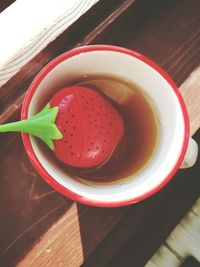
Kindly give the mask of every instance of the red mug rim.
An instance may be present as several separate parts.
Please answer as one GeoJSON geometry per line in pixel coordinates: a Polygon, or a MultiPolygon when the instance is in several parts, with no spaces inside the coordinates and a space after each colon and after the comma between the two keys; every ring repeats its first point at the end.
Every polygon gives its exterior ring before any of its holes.
{"type": "Polygon", "coordinates": [[[27,119],[29,107],[32,98],[38,86],[45,76],[57,65],[63,61],[84,52],[101,51],[103,50],[108,51],[118,52],[126,54],[136,58],[151,66],[155,70],[166,80],[171,87],[175,94],[179,102],[182,111],[184,123],[184,137],[181,150],[179,155],[176,161],[169,172],[165,179],[153,188],[144,192],[139,196],[128,199],[117,201],[97,201],[94,199],[90,199],[83,196],[74,192],[63,186],[59,183],[47,172],[39,161],[35,153],[31,144],[29,135],[23,133],[22,136],[23,143],[27,154],[32,164],[43,179],[52,187],[57,191],[63,195],[77,202],[91,206],[108,207],[116,207],[125,206],[141,201],[154,194],[166,185],[172,178],[178,169],[183,159],[187,149],[189,138],[189,120],[187,110],[185,104],[181,95],[177,87],[174,82],[164,70],[153,61],[146,57],[134,51],[124,48],[116,46],[108,45],[91,45],[89,46],[85,46],[73,49],[59,56],[47,64],[40,72],[35,78],[31,84],[26,94],[22,108],[21,119],[27,119]]]}

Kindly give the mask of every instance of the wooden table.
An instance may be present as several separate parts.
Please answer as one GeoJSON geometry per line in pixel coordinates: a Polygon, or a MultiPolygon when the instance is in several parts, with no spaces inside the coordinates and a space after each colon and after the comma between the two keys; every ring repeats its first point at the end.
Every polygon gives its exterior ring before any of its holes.
{"type": "MultiPolygon", "coordinates": [[[[20,134],[1,135],[0,145],[0,266],[68,266],[143,266],[156,250],[194,202],[200,195],[199,160],[193,168],[179,172],[166,187],[154,196],[140,203],[128,207],[109,209],[90,207],[78,204],[62,196],[50,188],[38,175],[29,162],[23,148],[20,134]]],[[[180,88],[186,103],[189,113],[191,125],[191,133],[198,142],[200,141],[200,87],[200,0],[127,0],[123,1],[115,0],[102,0],[40,53],[17,74],[0,89],[0,123],[13,120],[19,118],[24,95],[33,78],[44,65],[59,54],[76,46],[100,43],[119,45],[135,50],[151,58],[163,67],[172,77],[180,88]]]]}

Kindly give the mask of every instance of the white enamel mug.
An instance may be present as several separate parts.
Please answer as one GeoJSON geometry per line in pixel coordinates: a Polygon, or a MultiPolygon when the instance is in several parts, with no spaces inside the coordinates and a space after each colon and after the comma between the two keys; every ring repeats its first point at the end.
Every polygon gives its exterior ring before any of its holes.
{"type": "Polygon", "coordinates": [[[153,102],[158,114],[161,127],[161,131],[160,138],[157,150],[147,167],[134,177],[129,177],[124,183],[108,184],[87,184],[78,179],[75,179],[61,169],[57,163],[52,158],[47,156],[40,146],[37,139],[26,134],[22,135],[25,148],[28,155],[33,165],[44,180],[57,191],[66,196],[78,202],[93,206],[110,207],[116,207],[128,205],[142,200],[150,196],[155,193],[167,184],[177,171],[179,167],[191,167],[195,162],[197,157],[198,149],[197,143],[189,137],[189,121],[186,107],[177,87],[168,75],[155,63],[149,59],[133,51],[120,47],[104,45],[94,45],[76,48],[59,56],[42,69],[32,83],[27,93],[23,104],[22,115],[23,120],[38,112],[41,107],[49,100],[53,93],[65,86],[68,81],[87,74],[105,74],[118,76],[137,84],[150,97],[153,102]]]}

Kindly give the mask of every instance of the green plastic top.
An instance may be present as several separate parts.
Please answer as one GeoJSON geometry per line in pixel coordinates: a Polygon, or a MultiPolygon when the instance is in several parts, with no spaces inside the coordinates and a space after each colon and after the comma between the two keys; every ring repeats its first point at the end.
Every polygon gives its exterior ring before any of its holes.
{"type": "Polygon", "coordinates": [[[50,108],[50,104],[48,103],[40,112],[28,119],[6,124],[0,125],[0,132],[22,132],[30,134],[37,137],[47,144],[48,147],[52,150],[54,149],[54,145],[53,140],[58,140],[63,138],[62,134],[56,125],[55,122],[58,112],[58,107],[56,107],[50,108]]]}

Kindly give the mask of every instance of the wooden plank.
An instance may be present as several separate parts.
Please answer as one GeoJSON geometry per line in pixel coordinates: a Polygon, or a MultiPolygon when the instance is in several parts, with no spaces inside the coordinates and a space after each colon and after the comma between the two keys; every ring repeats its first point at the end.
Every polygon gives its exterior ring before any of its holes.
{"type": "Polygon", "coordinates": [[[113,12],[101,23],[90,33],[83,39],[81,43],[77,43],[76,47],[87,45],[89,45],[97,41],[95,40],[99,38],[99,36],[103,35],[104,31],[107,31],[110,25],[118,19],[123,13],[127,11],[129,7],[131,7],[136,0],[127,0],[123,1],[119,8],[118,8],[113,12]]]}
{"type": "MultiPolygon", "coordinates": [[[[15,222],[18,222],[18,230],[15,226],[10,233],[5,232],[5,237],[1,244],[4,248],[1,252],[6,250],[5,259],[7,264],[20,259],[23,253],[24,258],[19,262],[20,266],[28,266],[33,263],[32,258],[39,264],[53,266],[55,260],[55,265],[68,266],[68,252],[72,257],[71,266],[75,266],[87,258],[97,248],[100,252],[101,258],[105,257],[106,264],[118,249],[131,235],[138,231],[138,227],[152,211],[161,203],[167,208],[160,200],[164,198],[161,192],[153,198],[132,207],[117,209],[97,209],[79,205],[77,210],[76,205],[66,204],[66,208],[61,206],[59,215],[53,211],[62,204],[63,198],[55,192],[48,194],[45,202],[41,202],[36,198],[32,203],[26,198],[22,198],[18,189],[23,188],[23,197],[27,195],[24,183],[29,182],[29,190],[35,171],[31,169],[29,174],[19,169],[15,175],[12,171],[12,166],[20,166],[20,157],[22,150],[19,136],[12,139],[9,134],[1,143],[1,154],[3,160],[6,154],[7,163],[1,166],[4,171],[5,180],[9,181],[6,188],[12,188],[11,192],[7,190],[3,195],[1,203],[8,203],[8,211],[1,206],[0,210],[6,211],[5,217],[15,216],[15,222]],[[22,204],[28,200],[29,209],[33,210],[34,216],[38,216],[38,226],[32,229],[24,212],[24,217],[20,217],[23,213],[22,204]],[[53,220],[40,221],[52,208],[53,220]],[[77,251],[70,246],[73,256],[71,255],[66,244],[71,244],[76,243],[77,251]],[[107,237],[109,241],[100,251],[98,244],[103,245],[107,237]],[[64,226],[68,219],[74,221],[73,225],[64,226]],[[15,202],[17,198],[19,206],[15,209],[15,202]],[[48,235],[57,237],[49,241],[48,235]],[[20,235],[23,227],[25,235],[20,235]],[[77,212],[78,214],[79,226],[77,222],[77,212]],[[12,146],[8,149],[9,141],[12,146]],[[14,151],[10,156],[13,145],[14,151]],[[10,157],[17,161],[10,161],[10,157]],[[43,229],[38,232],[38,227],[43,229]],[[77,246],[76,239],[80,242],[77,246]],[[13,176],[15,176],[15,182],[13,182],[13,176]],[[13,241],[13,234],[16,236],[13,241]],[[20,244],[15,242],[15,238],[20,244]],[[31,249],[34,242],[35,246],[31,249]],[[135,217],[137,219],[134,225],[135,217]],[[72,217],[68,217],[70,213],[72,217]]],[[[192,43],[194,33],[197,29],[198,18],[187,25],[187,37],[177,33],[177,29],[171,30],[177,19],[184,15],[188,20],[196,14],[195,0],[192,0],[190,12],[186,13],[187,1],[182,1],[180,11],[180,2],[176,1],[175,6],[176,16],[166,23],[163,19],[166,11],[167,16],[173,9],[172,1],[165,1],[164,7],[155,8],[159,1],[139,1],[135,10],[135,3],[112,21],[103,30],[100,35],[96,34],[92,42],[98,42],[111,43],[120,45],[143,52],[160,64],[172,74],[176,73],[175,79],[178,83],[187,77],[199,59],[197,48],[198,38],[182,59],[181,54],[188,44],[185,40],[189,39],[192,43]],[[145,9],[148,15],[142,21],[140,20],[146,2],[150,8],[145,9]],[[133,31],[133,23],[136,23],[137,31],[133,31]],[[169,40],[165,37],[165,42],[161,42],[164,35],[168,36],[169,40]],[[185,45],[179,50],[180,43],[185,45]],[[165,24],[165,32],[161,29],[165,24]],[[191,60],[190,68],[186,68],[191,60]],[[136,19],[132,20],[137,12],[136,19]],[[158,46],[161,51],[154,48],[158,46]],[[174,36],[170,41],[170,35],[174,36]]],[[[0,91],[0,103],[5,105],[2,109],[5,113],[12,104],[18,103],[17,107],[2,118],[2,122],[9,118],[20,108],[21,102],[15,100],[23,95],[31,79],[43,65],[56,55],[74,45],[77,41],[76,34],[78,26],[71,37],[68,32],[40,54],[36,60],[29,64],[33,64],[32,70],[24,69],[23,75],[19,79],[20,86],[19,95],[12,93],[16,84],[16,77],[0,91]],[[7,87],[12,96],[5,94],[1,97],[7,87]],[[56,52],[51,48],[57,45],[56,52]]],[[[35,192],[42,191],[42,195],[52,191],[38,176],[39,183],[35,192]]],[[[7,227],[8,223],[5,219],[1,232],[7,227]]],[[[193,129],[200,127],[198,121],[193,129]]],[[[31,168],[30,164],[26,161],[27,169],[31,168]]],[[[94,261],[101,262],[99,257],[97,256],[94,261]]],[[[193,86],[189,92],[193,95],[193,86]]],[[[186,96],[186,100],[190,98],[190,94],[186,96]]],[[[32,212],[27,209],[30,217],[32,212]]],[[[156,217],[154,213],[152,223],[156,217]]],[[[190,204],[192,199],[187,199],[190,204]]],[[[196,111],[193,115],[199,113],[196,111]]]]}
{"type": "Polygon", "coordinates": [[[0,162],[0,186],[1,190],[0,199],[0,262],[0,266],[13,266],[14,262],[24,253],[31,248],[32,244],[43,235],[60,216],[69,208],[72,203],[72,201],[65,198],[57,193],[45,183],[41,179],[31,165],[22,146],[20,135],[6,135],[6,137],[1,139],[0,162]],[[2,146],[3,143],[7,145],[2,146]]]}
{"type": "Polygon", "coordinates": [[[78,267],[97,245],[104,239],[107,234],[118,222],[122,216],[126,213],[127,209],[114,209],[112,210],[91,208],[79,205],[78,206],[75,202],[66,213],[45,233],[40,242],[36,244],[33,248],[20,262],[17,266],[21,267],[26,266],[34,267],[35,266],[71,266],[78,267]],[[101,225],[98,223],[101,222],[101,225]]]}
{"type": "MultiPolygon", "coordinates": [[[[30,250],[34,243],[49,229],[51,225],[57,221],[61,214],[65,214],[72,202],[57,193],[45,183],[41,179],[33,169],[26,156],[22,145],[20,135],[9,135],[1,136],[0,142],[1,146],[0,155],[1,188],[0,201],[1,218],[0,223],[1,240],[0,243],[0,265],[7,266],[11,266],[30,250]]],[[[105,0],[88,12],[89,17],[81,18],[70,30],[70,35],[67,31],[44,51],[39,54],[35,59],[22,70],[18,77],[14,77],[9,83],[0,88],[0,109],[4,111],[1,115],[1,124],[7,120],[15,120],[19,119],[19,113],[23,98],[24,92],[29,84],[30,80],[45,63],[72,45],[83,35],[107,16],[108,16],[113,9],[121,3],[117,0],[107,1],[105,6],[105,0]],[[77,30],[80,26],[84,27],[81,32],[77,35],[77,30]]],[[[88,229],[90,229],[90,224],[88,218],[93,213],[95,220],[99,221],[102,227],[100,232],[96,231],[99,235],[91,235],[91,239],[84,252],[89,253],[92,248],[102,239],[110,229],[108,225],[111,227],[116,224],[126,210],[121,211],[116,209],[110,210],[104,225],[102,221],[104,217],[108,212],[107,210],[99,212],[97,208],[97,215],[89,207],[86,213],[87,207],[83,207],[81,213],[80,220],[88,222],[82,224],[88,229]]],[[[99,224],[95,224],[94,227],[99,227],[99,224]]],[[[72,207],[72,214],[78,214],[73,211],[72,207]]],[[[69,232],[72,228],[67,228],[69,232]]]]}
{"type": "Polygon", "coordinates": [[[192,208],[192,211],[199,216],[200,216],[200,197],[192,208]]]}
{"type": "Polygon", "coordinates": [[[145,266],[145,267],[149,267],[153,266],[158,267],[173,267],[180,266],[181,262],[164,244],[159,250],[159,252],[155,254],[152,258],[145,266]]]}
{"type": "Polygon", "coordinates": [[[52,228],[42,237],[41,243],[42,249],[37,247],[31,251],[28,258],[26,257],[24,260],[17,264],[17,266],[50,266],[60,266],[62,261],[62,266],[69,266],[76,262],[75,266],[79,266],[80,262],[82,262],[84,257],[82,249],[80,249],[81,239],[79,223],[78,218],[78,213],[76,203],[73,203],[66,214],[60,218],[58,222],[56,222],[52,228]],[[65,256],[63,258],[63,251],[65,256]]]}
{"type": "Polygon", "coordinates": [[[193,256],[197,255],[196,261],[199,257],[200,245],[200,216],[199,212],[200,204],[200,198],[199,197],[190,210],[184,217],[172,232],[165,242],[165,245],[162,245],[159,249],[148,262],[144,267],[150,267],[152,263],[155,263],[158,258],[159,262],[159,266],[168,266],[175,267],[181,265],[174,262],[168,263],[169,257],[166,253],[162,253],[163,247],[166,247],[177,260],[184,262],[183,266],[193,266],[192,262],[186,265],[185,261],[189,261],[188,256],[193,256]],[[183,243],[183,239],[188,240],[183,243]]]}
{"type": "Polygon", "coordinates": [[[186,231],[179,225],[175,228],[175,229],[170,235],[166,242],[169,248],[175,252],[180,258],[185,259],[188,255],[192,255],[193,256],[199,261],[200,261],[200,252],[199,254],[200,248],[200,243],[194,238],[186,231]]]}
{"type": "MultiPolygon", "coordinates": [[[[200,249],[200,238],[199,234],[200,228],[200,217],[191,210],[184,216],[184,217],[172,232],[169,236],[165,242],[165,246],[163,244],[151,259],[144,267],[148,267],[149,263],[158,261],[159,262],[158,266],[169,266],[174,267],[179,266],[181,262],[183,262],[190,254],[198,260],[200,259],[199,253],[200,249]],[[174,260],[169,263],[169,259],[174,257],[176,260],[175,262],[174,260]],[[165,248],[170,252],[171,256],[163,250],[165,248]]],[[[197,204],[193,205],[196,206],[197,204]]]]}
{"type": "Polygon", "coordinates": [[[16,1],[14,0],[1,0],[0,7],[0,12],[1,12],[14,2],[16,1]]]}
{"type": "MultiPolygon", "coordinates": [[[[100,228],[104,231],[104,235],[98,233],[97,229],[93,229],[88,225],[81,226],[81,216],[79,215],[80,224],[80,228],[84,228],[86,232],[90,228],[90,234],[88,232],[87,243],[91,244],[89,240],[95,236],[102,236],[92,244],[94,245],[89,247],[83,239],[81,244],[80,242],[77,248],[76,255],[82,255],[78,261],[79,257],[77,257],[75,263],[72,256],[70,263],[72,265],[76,264],[80,264],[84,260],[83,255],[83,250],[87,249],[87,253],[84,253],[84,257],[87,258],[95,248],[103,239],[117,223],[126,213],[121,209],[117,215],[117,217],[112,217],[112,221],[108,224],[102,224],[100,228]]],[[[133,222],[132,220],[130,225],[125,224],[123,228],[127,230],[123,234],[123,238],[121,238],[115,242],[113,242],[114,238],[113,235],[111,238],[112,242],[107,249],[110,255],[112,255],[116,252],[120,245],[128,239],[134,228],[137,228],[139,223],[145,219],[151,211],[156,205],[156,201],[149,201],[141,206],[140,204],[138,208],[131,208],[132,218],[136,217],[133,222]],[[139,220],[136,220],[138,216],[139,220]]],[[[50,229],[44,236],[41,241],[37,243],[30,253],[28,253],[22,262],[24,265],[19,266],[28,266],[30,260],[34,259],[34,263],[38,263],[39,267],[46,254],[48,262],[51,258],[51,262],[54,263],[54,258],[58,250],[52,251],[51,255],[46,253],[46,246],[50,229]]],[[[53,242],[49,243],[49,247],[54,246],[54,243],[59,244],[63,243],[63,234],[65,237],[70,229],[65,227],[53,242]]],[[[197,95],[196,87],[196,83],[191,83],[194,85],[190,86],[190,95],[185,95],[185,99],[188,103],[192,94],[194,86],[194,94],[200,97],[200,91],[197,95]]],[[[185,84],[190,84],[191,77],[193,77],[192,81],[196,80],[193,76],[199,76],[199,71],[195,70],[183,84],[181,88],[186,88],[185,84]]],[[[101,212],[104,210],[98,209],[97,214],[94,220],[95,224],[100,226],[98,222],[102,221],[101,212]]],[[[196,116],[200,115],[200,108],[198,104],[195,115],[193,112],[191,119],[196,116]]],[[[76,232],[80,241],[80,233],[82,232],[78,232],[76,226],[71,227],[71,231],[76,232]]],[[[95,266],[102,266],[106,262],[102,262],[102,257],[105,261],[105,257],[101,254],[101,259],[95,266]]],[[[67,259],[68,261],[67,253],[63,255],[63,266],[65,266],[67,259]]],[[[59,232],[59,220],[58,224],[54,224],[54,228],[55,232],[59,232]]],[[[89,208],[85,208],[88,217],[93,211],[89,208]]],[[[69,237],[69,240],[67,240],[66,244],[74,243],[73,239],[69,237]]],[[[68,211],[63,215],[63,219],[68,217],[68,211]]],[[[79,206],[80,214],[82,213],[83,206],[79,206]]],[[[113,215],[111,211],[107,214],[113,215]]],[[[193,125],[197,128],[197,124],[193,125]]],[[[198,121],[198,128],[200,125],[198,121]]],[[[71,245],[66,245],[69,247],[71,245]]]]}
{"type": "Polygon", "coordinates": [[[200,89],[199,91],[200,85],[200,67],[198,67],[198,68],[194,70],[180,88],[182,95],[186,104],[189,116],[190,122],[190,127],[191,135],[192,135],[199,129],[200,125],[200,109],[199,105],[200,101],[200,89]]]}

